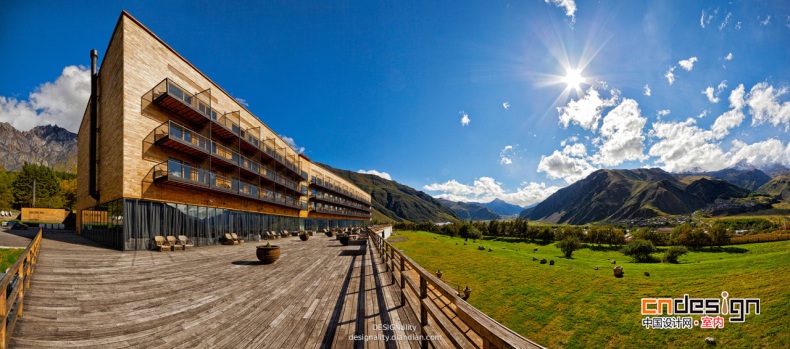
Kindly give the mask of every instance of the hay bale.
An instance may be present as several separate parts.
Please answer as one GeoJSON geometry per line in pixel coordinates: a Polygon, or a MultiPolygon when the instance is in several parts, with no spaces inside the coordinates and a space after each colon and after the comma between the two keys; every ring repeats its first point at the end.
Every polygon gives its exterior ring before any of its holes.
{"type": "Polygon", "coordinates": [[[533,255],[532,260],[533,261],[537,261],[538,260],[536,256],[535,258],[533,255]]]}
{"type": "Polygon", "coordinates": [[[547,262],[547,260],[545,259],[541,259],[540,262],[540,264],[546,264],[547,262]]]}
{"type": "Polygon", "coordinates": [[[550,260],[549,263],[549,265],[554,265],[554,260],[550,260]]]}

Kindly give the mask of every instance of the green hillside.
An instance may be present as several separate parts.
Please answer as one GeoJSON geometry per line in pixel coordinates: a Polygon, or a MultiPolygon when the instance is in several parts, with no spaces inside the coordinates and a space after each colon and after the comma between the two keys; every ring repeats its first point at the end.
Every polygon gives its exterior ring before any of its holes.
{"type": "Polygon", "coordinates": [[[437,199],[442,203],[452,209],[461,219],[468,220],[488,220],[499,219],[500,215],[479,203],[463,202],[457,202],[441,199],[437,199]]]}

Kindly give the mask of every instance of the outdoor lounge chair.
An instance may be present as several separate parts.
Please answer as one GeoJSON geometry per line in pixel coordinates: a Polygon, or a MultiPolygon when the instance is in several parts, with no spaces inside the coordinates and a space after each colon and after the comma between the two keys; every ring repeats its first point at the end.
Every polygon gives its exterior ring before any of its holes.
{"type": "Polygon", "coordinates": [[[271,239],[277,239],[279,237],[274,231],[270,231],[268,234],[271,239]]]}
{"type": "Polygon", "coordinates": [[[224,244],[229,245],[235,245],[240,243],[238,241],[233,239],[230,233],[225,233],[225,240],[224,244]]]}
{"type": "Polygon", "coordinates": [[[184,246],[179,244],[178,241],[178,239],[174,236],[168,236],[166,237],[168,245],[171,246],[174,251],[180,249],[180,250],[184,250],[184,246]]]}
{"type": "Polygon", "coordinates": [[[178,239],[177,244],[178,245],[182,246],[182,249],[185,250],[192,248],[195,244],[184,235],[179,235],[178,239]]]}
{"type": "Polygon", "coordinates": [[[154,242],[154,249],[160,251],[170,251],[171,247],[168,242],[167,242],[163,236],[156,236],[153,238],[154,242]]]}
{"type": "Polygon", "coordinates": [[[231,237],[240,244],[245,242],[244,239],[239,238],[237,234],[235,233],[231,233],[231,237]]]}

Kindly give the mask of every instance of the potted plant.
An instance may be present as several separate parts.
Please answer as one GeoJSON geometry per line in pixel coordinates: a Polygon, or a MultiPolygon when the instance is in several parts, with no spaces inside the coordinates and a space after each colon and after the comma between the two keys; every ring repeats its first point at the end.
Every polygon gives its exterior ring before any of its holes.
{"type": "Polygon", "coordinates": [[[299,234],[299,238],[303,241],[307,241],[309,238],[309,236],[307,232],[305,231],[301,231],[299,234]]]}
{"type": "Polygon", "coordinates": [[[338,233],[337,238],[341,243],[342,245],[347,246],[349,245],[349,241],[350,237],[348,234],[339,234],[338,233]]]}
{"type": "Polygon", "coordinates": [[[308,230],[310,231],[307,231],[308,235],[310,236],[314,236],[314,232],[312,230],[308,230]]]}
{"type": "Polygon", "coordinates": [[[280,255],[280,247],[267,242],[267,245],[261,245],[257,246],[256,253],[257,258],[264,264],[270,264],[274,262],[279,259],[280,255]]]}
{"type": "Polygon", "coordinates": [[[325,235],[328,237],[332,237],[334,235],[333,231],[329,230],[324,230],[325,235]]]}

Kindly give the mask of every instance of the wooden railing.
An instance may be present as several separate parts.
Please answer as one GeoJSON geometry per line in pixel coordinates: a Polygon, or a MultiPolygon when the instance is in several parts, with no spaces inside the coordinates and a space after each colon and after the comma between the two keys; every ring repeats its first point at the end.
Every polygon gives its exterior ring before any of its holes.
{"type": "Polygon", "coordinates": [[[371,226],[370,241],[376,249],[384,265],[385,271],[389,273],[393,283],[400,287],[400,306],[408,304],[420,321],[421,335],[421,348],[428,348],[429,344],[428,338],[439,338],[446,339],[449,345],[462,348],[541,348],[543,347],[525,338],[494,320],[466,302],[459,294],[443,281],[424,269],[379,235],[381,231],[379,227],[371,226]]]}
{"type": "Polygon", "coordinates": [[[23,305],[25,293],[30,288],[30,276],[33,274],[41,244],[42,236],[42,230],[40,229],[25,251],[11,268],[10,267],[0,282],[0,287],[2,287],[2,295],[0,295],[0,318],[2,318],[0,325],[0,349],[7,349],[17,319],[23,316],[23,305]]]}

